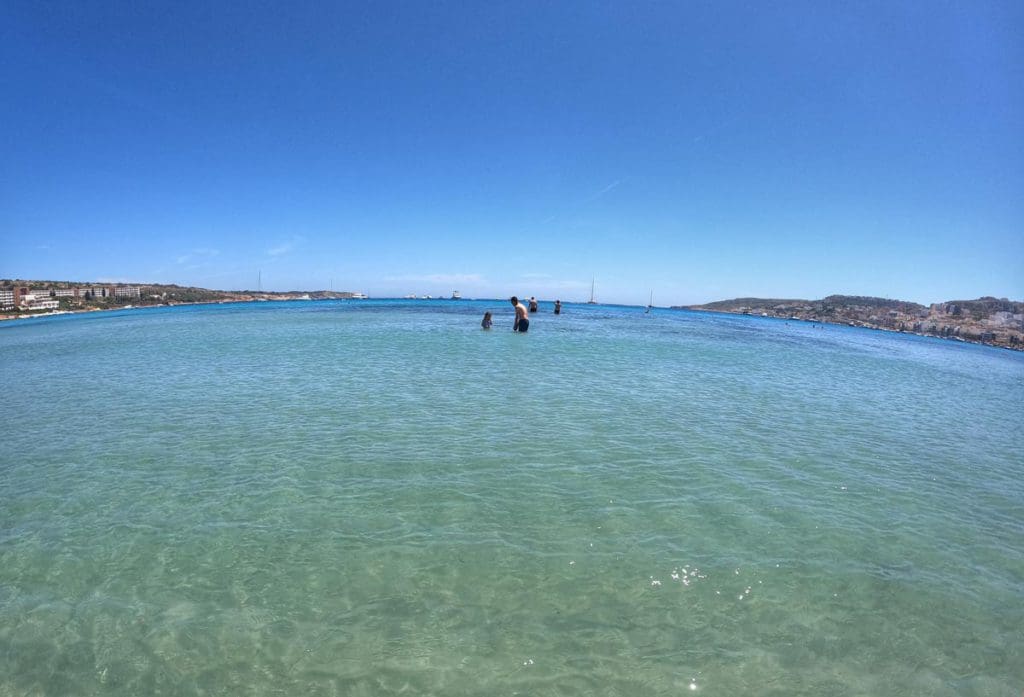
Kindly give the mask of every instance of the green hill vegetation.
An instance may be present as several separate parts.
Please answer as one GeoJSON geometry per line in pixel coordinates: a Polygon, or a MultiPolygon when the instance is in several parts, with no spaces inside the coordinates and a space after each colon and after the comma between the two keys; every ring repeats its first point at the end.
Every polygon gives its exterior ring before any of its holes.
{"type": "Polygon", "coordinates": [[[743,314],[816,322],[832,323],[929,335],[1019,349],[1024,349],[1024,302],[985,297],[974,300],[955,300],[926,306],[908,301],[862,296],[831,295],[819,300],[740,298],[678,308],[683,309],[743,314]]]}

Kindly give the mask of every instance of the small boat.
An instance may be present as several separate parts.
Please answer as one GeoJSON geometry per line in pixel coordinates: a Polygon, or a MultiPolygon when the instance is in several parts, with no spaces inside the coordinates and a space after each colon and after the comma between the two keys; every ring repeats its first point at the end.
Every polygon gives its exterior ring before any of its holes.
{"type": "Polygon", "coordinates": [[[647,307],[646,306],[645,314],[649,314],[650,313],[653,306],[653,289],[651,292],[649,303],[647,307]]]}
{"type": "Polygon", "coordinates": [[[453,290],[451,298],[453,300],[459,300],[461,299],[461,295],[459,291],[457,290],[453,290]]]}
{"type": "Polygon", "coordinates": [[[587,304],[597,304],[595,300],[594,295],[595,279],[592,278],[592,286],[590,298],[587,304]]]}

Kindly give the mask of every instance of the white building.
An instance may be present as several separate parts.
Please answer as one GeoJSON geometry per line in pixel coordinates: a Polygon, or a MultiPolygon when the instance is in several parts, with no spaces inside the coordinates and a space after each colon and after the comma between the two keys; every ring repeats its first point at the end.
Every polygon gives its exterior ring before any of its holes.
{"type": "Polygon", "coordinates": [[[1019,313],[1015,314],[1007,311],[999,311],[994,313],[985,321],[989,326],[1015,329],[1024,327],[1022,320],[1023,315],[1019,313]]]}
{"type": "Polygon", "coordinates": [[[135,286],[119,286],[114,289],[114,296],[117,298],[139,298],[141,292],[139,287],[135,286]]]}
{"type": "Polygon", "coordinates": [[[54,289],[53,292],[54,297],[60,298],[63,297],[76,297],[76,289],[67,288],[69,289],[54,289]]]}
{"type": "Polygon", "coordinates": [[[59,301],[49,297],[48,291],[39,291],[35,293],[30,293],[22,296],[21,303],[23,309],[34,310],[51,310],[59,308],[59,301]]]}
{"type": "Polygon", "coordinates": [[[14,290],[8,290],[0,289],[0,309],[5,310],[12,309],[15,307],[14,296],[14,290]]]}

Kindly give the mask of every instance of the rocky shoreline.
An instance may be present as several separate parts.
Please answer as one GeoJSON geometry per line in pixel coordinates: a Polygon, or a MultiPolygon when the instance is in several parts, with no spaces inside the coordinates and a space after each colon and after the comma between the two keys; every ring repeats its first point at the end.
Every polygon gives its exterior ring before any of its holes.
{"type": "Polygon", "coordinates": [[[819,323],[837,324],[926,336],[1024,351],[1024,303],[988,297],[971,300],[947,301],[926,306],[911,302],[870,297],[834,295],[818,300],[741,298],[699,305],[676,307],[681,309],[751,315],[819,323]]]}

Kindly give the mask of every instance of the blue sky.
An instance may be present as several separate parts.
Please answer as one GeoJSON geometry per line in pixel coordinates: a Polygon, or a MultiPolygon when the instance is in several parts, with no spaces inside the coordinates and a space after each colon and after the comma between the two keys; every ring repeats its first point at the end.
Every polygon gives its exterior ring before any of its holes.
{"type": "Polygon", "coordinates": [[[669,305],[745,296],[818,298],[836,292],[931,302],[991,295],[1024,299],[1024,5],[1018,2],[740,3],[529,3],[59,3],[7,0],[0,13],[0,277],[180,283],[222,289],[263,288],[359,290],[375,296],[461,292],[468,297],[523,295],[585,301],[595,277],[599,301],[669,305]]]}

